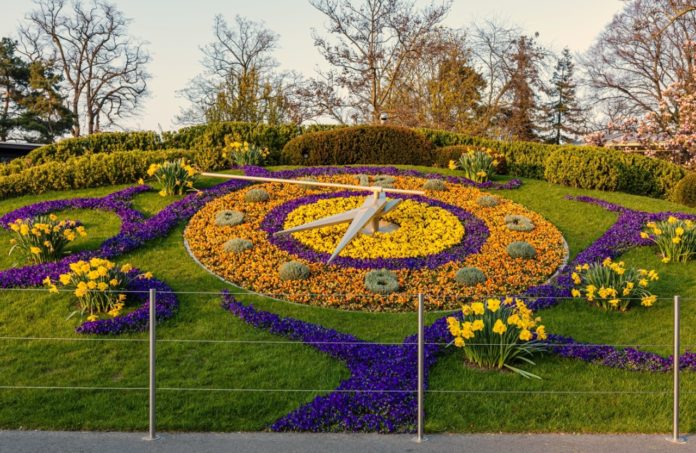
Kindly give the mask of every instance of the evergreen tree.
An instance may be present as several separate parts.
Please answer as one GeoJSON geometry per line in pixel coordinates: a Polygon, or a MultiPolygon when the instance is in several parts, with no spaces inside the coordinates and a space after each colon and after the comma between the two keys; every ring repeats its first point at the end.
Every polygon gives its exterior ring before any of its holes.
{"type": "Polygon", "coordinates": [[[49,63],[38,60],[31,63],[26,62],[16,55],[16,43],[8,38],[1,38],[0,43],[0,141],[11,139],[21,139],[42,143],[52,142],[55,138],[70,129],[72,122],[72,113],[64,106],[65,98],[59,93],[60,76],[56,74],[49,63]]]}
{"type": "Polygon", "coordinates": [[[546,91],[549,99],[545,104],[543,110],[546,135],[544,137],[546,142],[555,144],[570,143],[574,137],[582,134],[585,112],[579,105],[576,95],[576,83],[573,78],[574,66],[569,48],[565,48],[558,60],[552,77],[550,81],[551,85],[546,91]]]}
{"type": "Polygon", "coordinates": [[[511,73],[507,87],[508,92],[511,100],[506,115],[505,126],[510,136],[517,140],[533,141],[538,138],[536,130],[539,107],[538,107],[536,90],[542,86],[539,76],[539,67],[543,62],[545,51],[537,45],[533,37],[521,35],[516,41],[509,60],[512,62],[511,73]]]}
{"type": "Polygon", "coordinates": [[[25,109],[21,102],[26,92],[28,84],[29,72],[28,65],[21,59],[15,55],[16,49],[16,43],[9,38],[3,37],[0,41],[0,99],[1,103],[0,116],[0,141],[5,141],[12,136],[12,132],[17,128],[19,116],[23,114],[25,109]]]}

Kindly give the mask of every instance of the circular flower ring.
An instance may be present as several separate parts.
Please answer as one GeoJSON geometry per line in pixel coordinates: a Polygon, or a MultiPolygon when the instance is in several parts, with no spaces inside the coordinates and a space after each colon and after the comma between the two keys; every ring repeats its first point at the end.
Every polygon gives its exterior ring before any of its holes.
{"type": "MultiPolygon", "coordinates": [[[[459,220],[464,227],[466,233],[460,242],[437,253],[426,256],[418,256],[398,258],[357,258],[339,255],[333,262],[337,266],[361,269],[416,269],[427,268],[434,269],[449,262],[462,260],[467,256],[473,253],[477,253],[488,237],[488,230],[484,222],[462,208],[443,202],[439,200],[418,195],[399,195],[399,199],[416,201],[443,209],[452,214],[459,220]]],[[[293,235],[283,235],[273,236],[277,232],[283,230],[288,216],[299,207],[322,200],[360,196],[367,196],[368,192],[343,191],[345,192],[315,194],[295,199],[281,205],[271,210],[261,224],[261,228],[268,233],[269,242],[281,249],[291,254],[312,262],[325,263],[331,255],[315,249],[304,243],[293,235]]]]}
{"type": "MultiPolygon", "coordinates": [[[[295,209],[311,201],[338,197],[337,193],[325,188],[312,190],[308,197],[306,188],[290,184],[271,183],[258,185],[271,195],[265,203],[245,203],[243,191],[232,192],[210,202],[193,216],[184,234],[187,246],[193,258],[212,273],[233,284],[275,298],[300,303],[354,310],[385,311],[412,310],[417,292],[425,292],[429,309],[457,308],[463,298],[502,294],[519,294],[528,288],[545,282],[563,262],[565,252],[561,233],[541,216],[501,197],[496,207],[480,207],[475,201],[483,194],[478,188],[451,183],[448,191],[429,191],[426,196],[412,199],[446,210],[464,222],[465,235],[461,242],[431,255],[401,258],[380,258],[360,262],[352,257],[326,264],[327,253],[314,250],[291,236],[285,236],[286,243],[280,246],[271,233],[282,229],[287,215],[295,209]],[[400,290],[387,295],[374,294],[365,290],[363,282],[367,271],[377,268],[387,268],[396,274],[400,290]],[[277,272],[280,264],[294,260],[303,263],[310,269],[309,278],[300,281],[282,280],[277,272]],[[463,267],[477,267],[488,277],[487,281],[464,288],[455,282],[455,273],[463,267]],[[514,241],[527,241],[537,249],[537,256],[530,260],[513,260],[507,255],[506,246],[514,241]],[[514,213],[529,217],[537,227],[531,232],[510,231],[505,225],[505,216],[514,213]],[[215,224],[215,214],[223,209],[237,210],[244,214],[246,222],[235,226],[219,226],[215,224]],[[255,247],[238,253],[226,253],[223,246],[231,237],[252,241],[255,247]]],[[[395,177],[394,187],[401,189],[422,189],[424,177],[409,175],[395,177]]],[[[317,175],[318,181],[355,184],[356,175],[344,174],[317,175]]],[[[356,196],[355,191],[343,195],[356,196]]]]}

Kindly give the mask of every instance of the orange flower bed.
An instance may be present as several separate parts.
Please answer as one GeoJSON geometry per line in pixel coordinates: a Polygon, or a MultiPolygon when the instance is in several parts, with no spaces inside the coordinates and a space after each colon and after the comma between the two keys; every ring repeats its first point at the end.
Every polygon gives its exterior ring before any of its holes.
{"type": "MultiPolygon", "coordinates": [[[[211,272],[238,286],[272,297],[299,303],[353,310],[384,311],[412,311],[418,292],[424,292],[430,310],[458,308],[464,300],[493,296],[519,293],[529,287],[543,283],[562,265],[565,257],[564,239],[557,228],[541,216],[516,203],[496,195],[500,203],[493,207],[481,207],[475,202],[484,192],[475,188],[448,183],[446,191],[426,191],[426,197],[464,209],[484,222],[489,231],[489,236],[478,252],[466,256],[463,260],[447,263],[436,268],[394,269],[399,281],[400,290],[385,296],[365,290],[364,277],[369,270],[311,261],[296,256],[270,243],[267,232],[261,229],[262,221],[270,211],[292,200],[312,194],[331,193],[336,189],[311,189],[291,184],[273,184],[254,185],[270,193],[270,201],[253,203],[244,201],[245,189],[231,193],[211,202],[193,216],[184,234],[191,254],[211,272]],[[307,280],[280,280],[278,269],[282,263],[295,260],[307,265],[311,273],[307,280]],[[486,282],[466,287],[454,280],[456,272],[464,267],[477,267],[487,278],[486,282]],[[534,259],[512,259],[507,252],[507,246],[514,241],[526,241],[537,250],[534,259]],[[233,226],[220,226],[215,223],[216,214],[223,210],[232,210],[244,213],[244,222],[233,226]],[[513,231],[507,227],[505,217],[509,215],[521,215],[529,218],[535,226],[531,231],[513,231]],[[233,238],[247,239],[253,243],[253,248],[237,252],[225,252],[224,243],[233,238]]],[[[415,177],[397,177],[393,187],[421,190],[425,179],[415,177]]],[[[355,175],[319,176],[318,181],[356,184],[355,175]]]]}

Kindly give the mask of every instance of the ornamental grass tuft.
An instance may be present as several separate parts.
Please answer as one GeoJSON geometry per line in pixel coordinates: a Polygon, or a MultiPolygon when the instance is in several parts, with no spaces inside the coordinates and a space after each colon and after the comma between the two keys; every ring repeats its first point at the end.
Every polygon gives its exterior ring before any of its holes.
{"type": "Polygon", "coordinates": [[[378,294],[387,295],[399,290],[399,285],[398,278],[396,274],[386,269],[380,269],[378,270],[372,270],[365,275],[364,282],[365,288],[370,291],[378,294]]]}
{"type": "Polygon", "coordinates": [[[233,226],[241,224],[244,220],[244,215],[242,212],[229,210],[222,210],[217,212],[215,216],[215,224],[219,226],[233,226]]]}
{"type": "Polygon", "coordinates": [[[455,281],[466,286],[474,286],[478,284],[484,283],[488,279],[485,275],[480,269],[473,267],[465,267],[458,270],[454,278],[455,281]]]}
{"type": "Polygon", "coordinates": [[[696,223],[690,220],[681,220],[669,215],[668,220],[657,222],[650,222],[646,223],[647,231],[640,232],[643,239],[649,239],[656,244],[662,256],[663,263],[675,262],[679,262],[683,263],[688,261],[696,255],[696,223]]]}
{"type": "Polygon", "coordinates": [[[650,283],[659,279],[658,275],[654,270],[638,269],[634,267],[626,267],[623,261],[615,262],[609,257],[600,263],[576,265],[575,271],[570,275],[575,287],[572,290],[572,296],[578,298],[582,297],[592,304],[607,310],[625,311],[632,305],[639,301],[642,306],[649,307],[653,305],[658,298],[648,290],[650,283]]]}
{"type": "Polygon", "coordinates": [[[225,252],[232,253],[240,253],[247,250],[252,249],[253,245],[252,241],[246,239],[238,238],[234,238],[227,241],[223,244],[223,248],[225,252]]]}
{"type": "Polygon", "coordinates": [[[496,197],[488,195],[484,195],[477,198],[476,202],[479,206],[486,207],[494,207],[498,205],[499,201],[496,197]]]}
{"type": "Polygon", "coordinates": [[[499,299],[488,299],[486,303],[475,302],[462,306],[462,318],[447,317],[448,329],[453,338],[451,344],[463,350],[465,361],[480,367],[490,369],[508,369],[517,373],[524,377],[541,379],[539,377],[513,365],[521,362],[534,365],[530,357],[544,349],[540,342],[547,338],[545,327],[539,324],[541,318],[535,317],[533,313],[521,299],[506,298],[502,303],[499,299]]]}
{"type": "Polygon", "coordinates": [[[264,202],[270,200],[270,194],[265,190],[260,188],[256,188],[250,190],[245,193],[244,198],[246,202],[253,202],[251,203],[260,202],[264,202]]]}
{"type": "Polygon", "coordinates": [[[423,189],[428,190],[439,191],[443,191],[448,190],[444,181],[439,179],[427,179],[423,185],[423,189]]]}
{"type": "Polygon", "coordinates": [[[73,220],[67,220],[59,221],[54,214],[42,215],[26,219],[18,219],[7,226],[14,233],[11,241],[10,255],[16,250],[27,263],[37,264],[55,260],[65,255],[65,248],[68,243],[74,241],[78,236],[85,237],[86,233],[84,227],[73,220]]]}
{"type": "Polygon", "coordinates": [[[513,231],[523,232],[527,232],[533,230],[535,226],[532,221],[528,217],[520,215],[506,215],[504,219],[507,228],[513,231]]]}
{"type": "Polygon", "coordinates": [[[291,261],[282,264],[279,269],[279,275],[280,279],[284,281],[297,280],[306,280],[310,275],[310,271],[309,267],[302,263],[298,261],[291,261]]]}
{"type": "Polygon", "coordinates": [[[533,259],[536,255],[536,249],[532,245],[525,241],[516,241],[509,244],[507,248],[507,254],[512,258],[519,259],[533,259]]]}

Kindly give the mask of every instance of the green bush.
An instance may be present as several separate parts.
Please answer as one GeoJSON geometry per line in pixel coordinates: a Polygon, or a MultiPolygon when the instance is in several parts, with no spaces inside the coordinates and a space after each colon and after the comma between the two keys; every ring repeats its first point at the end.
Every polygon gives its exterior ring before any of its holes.
{"type": "Polygon", "coordinates": [[[433,161],[433,155],[432,146],[423,135],[412,129],[390,126],[357,126],[305,134],[293,139],[284,146],[282,153],[283,162],[293,165],[339,165],[362,164],[392,164],[431,165],[433,161]]]}
{"type": "Polygon", "coordinates": [[[142,131],[140,132],[112,132],[98,133],[87,136],[66,139],[34,149],[22,158],[11,161],[8,165],[0,166],[0,174],[5,175],[18,172],[30,167],[43,164],[48,162],[63,161],[84,155],[125,151],[139,150],[150,151],[163,149],[163,144],[158,133],[151,131],[142,131]]]}
{"type": "Polygon", "coordinates": [[[219,226],[235,226],[241,224],[244,220],[244,215],[242,212],[229,210],[222,210],[217,212],[215,216],[215,224],[219,226]]]}
{"type": "Polygon", "coordinates": [[[696,173],[688,173],[685,177],[680,180],[675,186],[670,197],[677,202],[692,207],[696,207],[696,173]]]}
{"type": "Polygon", "coordinates": [[[680,167],[671,163],[635,154],[627,154],[619,151],[596,148],[569,148],[560,148],[550,154],[546,162],[545,177],[547,181],[579,188],[626,192],[654,197],[665,197],[684,175],[685,171],[680,167]]]}
{"type": "Polygon", "coordinates": [[[427,179],[423,185],[423,189],[427,190],[436,191],[446,191],[447,189],[446,185],[444,181],[440,179],[427,179]]]}
{"type": "Polygon", "coordinates": [[[476,201],[476,202],[479,206],[486,207],[494,207],[498,205],[499,204],[499,200],[495,197],[490,195],[483,195],[479,197],[478,197],[476,201]]]}
{"type": "Polygon", "coordinates": [[[279,269],[279,275],[280,279],[284,281],[293,280],[303,280],[307,279],[310,275],[310,271],[309,267],[302,263],[297,261],[291,261],[282,264],[279,269]]]}
{"type": "Polygon", "coordinates": [[[507,252],[510,257],[515,259],[519,258],[526,259],[533,259],[536,255],[536,250],[532,245],[527,242],[523,241],[517,241],[509,244],[507,248],[507,252]]]}
{"type": "Polygon", "coordinates": [[[371,270],[365,275],[364,282],[365,288],[369,291],[379,294],[387,295],[399,290],[399,285],[398,278],[396,274],[386,269],[381,269],[379,270],[371,270]]]}
{"type": "MultiPolygon", "coordinates": [[[[545,160],[548,156],[558,146],[529,142],[520,142],[500,141],[479,137],[473,137],[466,135],[452,132],[429,129],[417,129],[436,147],[447,147],[455,145],[462,145],[479,149],[489,149],[504,156],[506,161],[507,172],[512,175],[537,179],[544,179],[545,160]]],[[[449,161],[455,159],[448,157],[446,161],[440,162],[441,157],[437,150],[434,155],[438,158],[434,161],[438,163],[445,168],[449,161]]],[[[459,151],[457,158],[462,155],[459,151]]],[[[456,149],[451,153],[457,153],[456,149]]]]}
{"type": "Polygon", "coordinates": [[[455,281],[465,286],[474,286],[481,283],[485,283],[487,279],[485,275],[480,269],[473,267],[466,267],[458,270],[454,278],[455,281]]]}
{"type": "Polygon", "coordinates": [[[223,244],[223,248],[225,252],[232,253],[240,253],[253,247],[253,243],[249,240],[238,238],[234,238],[227,241],[223,244]]]}
{"type": "Polygon", "coordinates": [[[0,199],[31,193],[37,194],[52,190],[64,190],[95,187],[136,182],[140,178],[146,178],[148,169],[151,164],[178,158],[191,158],[194,152],[183,150],[169,150],[148,152],[134,151],[94,154],[70,159],[64,162],[55,161],[28,168],[18,173],[0,177],[0,199]]]}
{"type": "Polygon", "coordinates": [[[256,203],[257,202],[264,202],[270,200],[270,194],[264,189],[259,188],[251,189],[245,193],[244,198],[246,202],[256,203]]]}
{"type": "Polygon", "coordinates": [[[524,232],[532,231],[535,227],[532,221],[528,217],[520,215],[506,215],[504,219],[507,228],[513,231],[524,232]]]}

